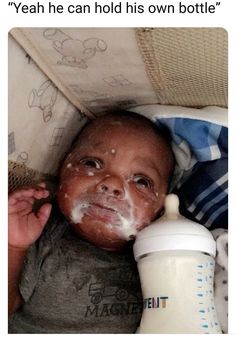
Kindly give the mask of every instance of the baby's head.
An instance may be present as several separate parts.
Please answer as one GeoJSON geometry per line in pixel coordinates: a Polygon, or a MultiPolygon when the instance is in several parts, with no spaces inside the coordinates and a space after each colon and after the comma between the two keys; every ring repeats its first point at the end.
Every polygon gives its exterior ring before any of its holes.
{"type": "Polygon", "coordinates": [[[60,186],[57,194],[59,205],[64,215],[71,223],[77,233],[99,247],[110,250],[120,249],[128,241],[134,238],[137,232],[149,224],[158,214],[162,209],[174,163],[172,152],[169,144],[156,130],[154,125],[144,117],[131,113],[112,113],[95,119],[85,126],[71,152],[63,163],[60,175],[60,186]]]}

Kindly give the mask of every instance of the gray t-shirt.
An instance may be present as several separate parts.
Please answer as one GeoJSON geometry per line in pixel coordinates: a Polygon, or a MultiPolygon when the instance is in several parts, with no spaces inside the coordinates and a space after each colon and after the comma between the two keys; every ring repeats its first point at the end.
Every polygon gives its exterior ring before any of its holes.
{"type": "Polygon", "coordinates": [[[28,254],[22,274],[20,286],[20,291],[25,302],[19,310],[9,318],[9,333],[135,333],[140,321],[142,309],[142,300],[139,280],[135,262],[133,258],[131,245],[121,252],[110,252],[102,250],[79,238],[73,231],[65,219],[58,215],[52,215],[39,241],[30,248],[28,254]]]}

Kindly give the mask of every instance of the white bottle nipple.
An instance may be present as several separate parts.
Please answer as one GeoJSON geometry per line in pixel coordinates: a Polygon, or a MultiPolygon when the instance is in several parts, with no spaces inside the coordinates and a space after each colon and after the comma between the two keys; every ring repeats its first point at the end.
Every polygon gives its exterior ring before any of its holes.
{"type": "Polygon", "coordinates": [[[143,255],[159,251],[176,250],[187,250],[204,252],[214,256],[216,251],[216,243],[211,234],[207,228],[186,218],[179,213],[179,200],[177,196],[172,194],[166,196],[165,205],[165,212],[163,216],[155,221],[154,222],[137,233],[136,239],[133,248],[136,261],[143,255]]]}
{"type": "Polygon", "coordinates": [[[176,194],[170,194],[166,196],[165,201],[165,209],[164,218],[172,219],[176,219],[180,217],[182,217],[179,213],[179,200],[176,194]]]}

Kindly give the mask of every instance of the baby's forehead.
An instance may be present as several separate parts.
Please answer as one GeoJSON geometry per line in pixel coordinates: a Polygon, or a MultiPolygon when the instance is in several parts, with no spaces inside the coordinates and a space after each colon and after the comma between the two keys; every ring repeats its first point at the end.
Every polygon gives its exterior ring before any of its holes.
{"type": "Polygon", "coordinates": [[[148,147],[150,147],[152,142],[150,138],[147,131],[143,128],[139,129],[133,125],[127,124],[119,120],[109,121],[102,121],[98,123],[93,124],[86,129],[78,138],[77,146],[81,147],[88,146],[92,146],[95,148],[102,148],[112,146],[118,147],[122,146],[123,147],[126,145],[130,147],[136,147],[136,143],[142,143],[142,147],[146,142],[148,147]]]}
{"type": "Polygon", "coordinates": [[[153,128],[151,122],[147,120],[143,119],[136,118],[128,116],[118,116],[104,115],[106,116],[99,117],[94,120],[85,126],[85,130],[87,135],[88,135],[101,132],[106,133],[108,133],[115,130],[115,131],[119,133],[119,132],[124,134],[131,131],[136,133],[140,132],[144,134],[149,133],[153,133],[153,128]]]}
{"type": "Polygon", "coordinates": [[[128,126],[132,127],[134,121],[131,121],[129,117],[127,117],[104,115],[106,116],[102,116],[95,119],[91,122],[90,122],[89,126],[92,128],[106,128],[108,125],[113,126],[124,127],[128,127],[128,126]]]}
{"type": "Polygon", "coordinates": [[[166,147],[160,134],[154,128],[151,121],[141,118],[141,119],[128,116],[114,116],[106,116],[99,117],[88,123],[79,135],[72,149],[79,149],[87,147],[100,147],[101,145],[114,146],[119,147],[120,145],[128,147],[137,149],[141,147],[153,152],[161,147],[167,148],[166,147]]]}

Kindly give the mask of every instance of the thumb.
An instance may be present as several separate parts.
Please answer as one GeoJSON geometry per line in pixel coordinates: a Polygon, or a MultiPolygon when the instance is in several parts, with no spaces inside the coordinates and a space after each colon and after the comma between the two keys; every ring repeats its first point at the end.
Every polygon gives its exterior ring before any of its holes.
{"type": "Polygon", "coordinates": [[[46,224],[50,215],[52,207],[53,206],[49,203],[47,203],[43,205],[42,206],[38,211],[37,213],[37,217],[42,227],[43,228],[46,224]]]}

